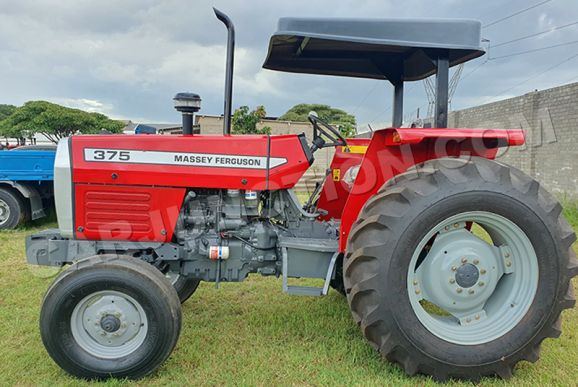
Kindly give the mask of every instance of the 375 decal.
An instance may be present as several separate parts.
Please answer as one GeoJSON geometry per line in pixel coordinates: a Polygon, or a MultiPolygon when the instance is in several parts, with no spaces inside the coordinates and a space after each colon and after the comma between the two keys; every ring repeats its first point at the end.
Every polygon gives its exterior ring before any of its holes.
{"type": "Polygon", "coordinates": [[[122,161],[130,161],[130,151],[107,150],[95,149],[93,155],[94,161],[113,161],[117,160],[122,161]]]}

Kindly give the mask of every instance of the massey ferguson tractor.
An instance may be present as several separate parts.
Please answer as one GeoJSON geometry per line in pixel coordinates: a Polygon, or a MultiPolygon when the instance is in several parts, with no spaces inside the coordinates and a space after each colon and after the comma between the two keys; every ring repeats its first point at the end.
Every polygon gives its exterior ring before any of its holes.
{"type": "Polygon", "coordinates": [[[517,362],[538,360],[541,341],[561,335],[561,312],[575,304],[571,278],[578,274],[578,263],[571,247],[576,237],[563,216],[561,205],[530,176],[494,159],[500,149],[524,144],[524,131],[517,129],[447,129],[449,67],[480,57],[480,22],[467,20],[386,20],[282,18],[272,37],[264,67],[272,70],[388,80],[394,86],[392,127],[375,131],[370,139],[344,138],[334,126],[311,113],[309,118],[314,130],[310,140],[302,134],[231,136],[234,26],[226,15],[216,10],[217,18],[227,26],[228,36],[223,136],[193,135],[192,118],[201,105],[197,94],[181,93],[175,97],[176,108],[183,113],[183,135],[75,136],[59,142],[55,165],[55,195],[59,229],[42,232],[27,238],[27,262],[39,265],[68,266],[49,287],[40,310],[40,333],[48,354],[68,373],[86,379],[139,378],[149,374],[169,357],[181,332],[181,304],[194,293],[200,281],[238,282],[252,273],[280,277],[284,293],[306,296],[327,295],[330,286],[346,296],[353,316],[367,340],[385,359],[398,363],[410,376],[420,372],[440,380],[455,378],[475,380],[489,374],[509,379],[517,362]],[[436,74],[435,128],[402,128],[404,82],[421,80],[436,74]],[[292,189],[312,164],[319,148],[333,147],[336,153],[323,183],[303,205],[292,189]],[[319,279],[320,287],[303,287],[295,278],[319,279]]]}

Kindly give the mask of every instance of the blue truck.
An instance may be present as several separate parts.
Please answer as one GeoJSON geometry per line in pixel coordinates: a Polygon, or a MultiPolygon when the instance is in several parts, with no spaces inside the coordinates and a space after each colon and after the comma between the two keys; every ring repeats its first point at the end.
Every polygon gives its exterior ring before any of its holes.
{"type": "Polygon", "coordinates": [[[14,149],[0,151],[0,230],[13,229],[26,221],[39,219],[47,215],[47,208],[53,208],[54,189],[53,184],[56,146],[24,146],[14,149]]]}

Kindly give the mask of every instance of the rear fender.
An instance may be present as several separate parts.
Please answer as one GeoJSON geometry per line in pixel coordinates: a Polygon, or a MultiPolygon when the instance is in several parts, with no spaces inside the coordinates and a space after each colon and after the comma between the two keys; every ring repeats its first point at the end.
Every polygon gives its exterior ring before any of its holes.
{"type": "Polygon", "coordinates": [[[433,159],[446,157],[477,156],[492,159],[496,157],[499,148],[520,145],[524,144],[524,131],[519,129],[443,129],[390,128],[376,131],[373,135],[363,159],[354,183],[348,193],[343,209],[341,220],[340,251],[345,251],[348,236],[352,225],[356,220],[363,206],[387,181],[417,164],[433,159]]]}

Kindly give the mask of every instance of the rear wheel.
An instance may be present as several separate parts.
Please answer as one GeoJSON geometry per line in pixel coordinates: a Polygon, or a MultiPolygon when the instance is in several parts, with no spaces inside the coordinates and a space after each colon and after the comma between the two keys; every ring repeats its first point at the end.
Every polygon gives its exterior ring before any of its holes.
{"type": "Polygon", "coordinates": [[[345,287],[352,312],[367,339],[388,359],[400,363],[408,374],[420,372],[442,380],[452,377],[476,380],[482,376],[496,374],[508,379],[519,360],[537,361],[539,354],[539,346],[544,338],[560,336],[560,312],[575,304],[570,278],[578,274],[578,265],[571,247],[576,237],[561,214],[561,206],[532,179],[518,170],[487,159],[443,159],[430,161],[388,183],[366,204],[350,234],[344,269],[345,287]]]}
{"type": "Polygon", "coordinates": [[[48,290],[43,302],[40,319],[40,330],[43,342],[49,354],[58,365],[70,374],[87,379],[124,378],[139,378],[155,370],[168,358],[178,340],[181,324],[181,311],[178,296],[168,280],[156,268],[136,258],[111,255],[101,255],[75,263],[57,278],[48,290]]]}
{"type": "Polygon", "coordinates": [[[22,199],[18,194],[11,190],[0,188],[0,229],[14,229],[25,220],[26,213],[24,204],[22,199]]]}

